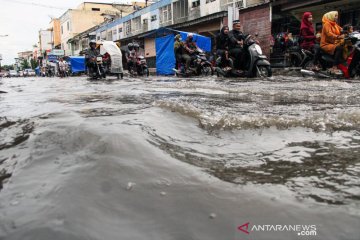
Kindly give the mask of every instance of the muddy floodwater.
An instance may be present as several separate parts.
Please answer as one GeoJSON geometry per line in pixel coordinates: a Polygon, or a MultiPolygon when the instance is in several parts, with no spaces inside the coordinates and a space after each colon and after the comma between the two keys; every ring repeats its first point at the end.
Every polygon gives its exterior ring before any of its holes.
{"type": "Polygon", "coordinates": [[[85,77],[57,78],[22,78],[0,79],[0,240],[7,240],[191,240],[242,240],[246,239],[283,240],[296,239],[311,240],[325,239],[360,240],[360,83],[334,80],[319,80],[285,76],[278,76],[264,80],[220,80],[215,77],[194,79],[182,79],[171,77],[151,77],[147,79],[126,78],[122,80],[90,81],[85,77]]]}

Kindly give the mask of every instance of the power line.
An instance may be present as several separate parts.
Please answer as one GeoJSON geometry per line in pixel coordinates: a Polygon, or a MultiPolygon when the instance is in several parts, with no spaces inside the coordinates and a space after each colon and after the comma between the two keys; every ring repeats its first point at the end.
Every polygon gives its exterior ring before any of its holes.
{"type": "Polygon", "coordinates": [[[54,6],[48,5],[32,2],[26,2],[15,0],[3,0],[1,1],[5,1],[13,3],[28,5],[41,7],[55,9],[63,10],[67,10],[67,8],[56,7],[54,6]]]}

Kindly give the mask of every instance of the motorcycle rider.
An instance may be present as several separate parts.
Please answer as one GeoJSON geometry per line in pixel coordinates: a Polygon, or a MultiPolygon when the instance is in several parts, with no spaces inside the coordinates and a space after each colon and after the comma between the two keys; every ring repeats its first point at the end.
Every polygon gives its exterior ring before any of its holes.
{"type": "Polygon", "coordinates": [[[316,41],[317,36],[316,38],[314,31],[312,13],[310,12],[305,12],[303,15],[301,23],[300,32],[300,48],[308,50],[314,52],[314,66],[315,64],[314,70],[317,71],[319,70],[318,62],[319,58],[320,50],[320,46],[316,41]]]}
{"type": "Polygon", "coordinates": [[[91,40],[89,43],[89,47],[90,47],[86,52],[85,57],[85,61],[86,65],[92,74],[97,72],[97,68],[96,57],[101,54],[100,53],[98,49],[96,49],[96,42],[95,40],[91,40]]]}
{"type": "Polygon", "coordinates": [[[126,53],[127,65],[129,72],[130,70],[133,66],[136,60],[135,58],[135,54],[134,45],[133,43],[130,43],[126,46],[128,46],[128,49],[126,53]]]}
{"type": "Polygon", "coordinates": [[[60,58],[59,63],[59,67],[60,75],[61,77],[65,77],[66,76],[67,66],[65,61],[63,61],[63,58],[60,58]]]}
{"type": "Polygon", "coordinates": [[[229,27],[227,26],[223,26],[219,34],[217,35],[216,40],[216,53],[218,57],[221,57],[223,55],[224,51],[229,49],[229,27]]]}
{"type": "Polygon", "coordinates": [[[182,60],[182,54],[184,46],[184,42],[183,44],[180,33],[175,36],[174,48],[174,52],[176,60],[176,63],[175,68],[178,69],[180,64],[182,60]]]}
{"type": "Polygon", "coordinates": [[[234,66],[236,69],[240,69],[242,67],[243,61],[243,43],[245,39],[244,35],[241,31],[241,27],[240,20],[234,20],[233,23],[233,30],[229,32],[229,50],[231,56],[235,59],[234,66]]]}
{"type": "Polygon", "coordinates": [[[338,68],[337,65],[341,62],[342,58],[343,50],[343,46],[339,44],[341,40],[344,39],[344,35],[341,34],[342,28],[337,24],[338,16],[338,11],[332,11],[325,14],[322,19],[323,25],[321,40],[320,46],[323,51],[329,54],[334,56],[334,60],[333,66],[330,70],[331,73],[336,74],[341,74],[341,72],[338,68]]]}
{"type": "Polygon", "coordinates": [[[197,48],[198,48],[196,44],[193,40],[193,34],[191,33],[189,33],[185,42],[184,43],[183,53],[182,58],[185,60],[186,64],[186,71],[189,72],[190,70],[190,65],[192,60],[192,56],[193,56],[197,48]]]}

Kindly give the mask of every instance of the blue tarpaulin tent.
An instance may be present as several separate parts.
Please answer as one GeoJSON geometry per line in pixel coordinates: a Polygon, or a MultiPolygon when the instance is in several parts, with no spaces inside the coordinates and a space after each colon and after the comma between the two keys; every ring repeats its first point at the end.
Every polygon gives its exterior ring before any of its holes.
{"type": "Polygon", "coordinates": [[[175,63],[174,44],[174,35],[172,34],[170,35],[159,38],[156,38],[155,42],[156,54],[156,64],[157,74],[162,75],[169,75],[174,74],[173,68],[175,67],[175,63]]]}
{"type": "MultiPolygon", "coordinates": [[[[155,43],[156,53],[156,66],[158,75],[169,75],[174,74],[173,68],[175,67],[175,62],[174,47],[174,40],[175,34],[181,34],[182,39],[186,40],[186,36],[190,33],[166,28],[161,28],[145,36],[146,37],[156,37],[155,43]]],[[[194,34],[194,40],[197,44],[202,50],[210,52],[211,50],[211,38],[196,34],[194,34]]]]}
{"type": "Polygon", "coordinates": [[[85,72],[85,57],[83,56],[71,56],[70,55],[69,60],[71,67],[71,71],[72,73],[85,72]]]}

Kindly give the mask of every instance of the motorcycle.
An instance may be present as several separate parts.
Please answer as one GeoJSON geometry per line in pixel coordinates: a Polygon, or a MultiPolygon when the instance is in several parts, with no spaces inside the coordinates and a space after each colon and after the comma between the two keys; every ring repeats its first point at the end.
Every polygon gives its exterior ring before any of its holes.
{"type": "Polygon", "coordinates": [[[251,78],[254,77],[262,78],[267,77],[271,77],[272,75],[272,70],[270,66],[270,62],[268,61],[266,56],[262,54],[262,50],[260,46],[257,42],[252,36],[253,35],[247,35],[244,41],[245,58],[245,62],[247,63],[244,69],[240,69],[245,71],[246,72],[246,76],[251,78]]]}
{"type": "Polygon", "coordinates": [[[356,76],[360,76],[360,32],[352,32],[343,40],[347,41],[351,41],[353,50],[349,55],[346,60],[341,63],[337,66],[340,71],[341,69],[341,74],[334,74],[327,70],[333,66],[334,61],[334,56],[328,54],[324,52],[321,52],[321,56],[319,60],[321,67],[321,71],[313,71],[305,69],[301,69],[300,73],[304,76],[311,76],[323,78],[333,78],[331,77],[340,78],[352,78],[356,76]]]}
{"type": "Polygon", "coordinates": [[[52,66],[48,65],[46,68],[46,72],[45,73],[46,77],[54,77],[55,75],[55,70],[52,66]]]}
{"type": "Polygon", "coordinates": [[[299,46],[293,46],[288,49],[285,54],[286,60],[288,64],[287,65],[287,66],[292,67],[298,67],[306,69],[312,69],[314,66],[313,62],[314,58],[314,53],[308,50],[304,49],[303,49],[299,46]]]}
{"type": "Polygon", "coordinates": [[[102,57],[103,56],[99,55],[95,57],[92,57],[90,60],[90,62],[95,63],[96,67],[94,68],[88,67],[88,73],[90,77],[94,80],[104,78],[106,78],[106,74],[104,70],[102,57]]]}
{"type": "Polygon", "coordinates": [[[149,70],[147,64],[147,62],[144,56],[143,55],[133,56],[132,59],[133,63],[129,69],[129,71],[130,75],[135,76],[135,75],[142,76],[149,76],[149,70]]]}
{"type": "Polygon", "coordinates": [[[61,65],[63,66],[59,66],[59,75],[61,78],[69,76],[69,74],[68,65],[61,65]]]}
{"type": "Polygon", "coordinates": [[[206,76],[213,75],[214,73],[214,69],[212,65],[208,60],[205,53],[199,48],[198,47],[195,51],[193,57],[192,55],[192,60],[190,64],[190,69],[185,69],[185,65],[182,61],[180,69],[181,70],[173,69],[175,72],[177,76],[186,76],[184,77],[193,76],[199,76],[201,75],[206,76]]]}

